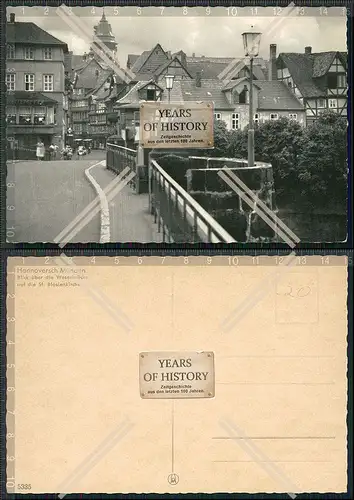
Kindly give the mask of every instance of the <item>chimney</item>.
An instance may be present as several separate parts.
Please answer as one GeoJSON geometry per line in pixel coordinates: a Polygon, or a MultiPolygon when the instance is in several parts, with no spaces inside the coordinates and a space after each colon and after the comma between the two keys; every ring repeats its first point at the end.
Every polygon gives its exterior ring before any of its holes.
{"type": "Polygon", "coordinates": [[[305,46],[305,54],[311,54],[312,52],[312,48],[311,46],[307,46],[306,48],[305,46]]]}
{"type": "Polygon", "coordinates": [[[197,70],[195,79],[196,83],[196,87],[201,87],[201,71],[198,71],[197,70]]]}
{"type": "Polygon", "coordinates": [[[269,81],[276,80],[277,80],[277,76],[276,57],[277,48],[276,44],[270,44],[270,49],[269,68],[269,72],[268,77],[269,81]]]}
{"type": "Polygon", "coordinates": [[[187,58],[185,53],[183,52],[185,51],[180,51],[179,55],[179,59],[182,65],[185,67],[187,66],[187,58]]]}
{"type": "Polygon", "coordinates": [[[171,51],[167,51],[168,60],[169,59],[171,59],[171,51]]]}
{"type": "Polygon", "coordinates": [[[15,23],[15,13],[10,13],[10,21],[8,22],[12,23],[15,23]]]}

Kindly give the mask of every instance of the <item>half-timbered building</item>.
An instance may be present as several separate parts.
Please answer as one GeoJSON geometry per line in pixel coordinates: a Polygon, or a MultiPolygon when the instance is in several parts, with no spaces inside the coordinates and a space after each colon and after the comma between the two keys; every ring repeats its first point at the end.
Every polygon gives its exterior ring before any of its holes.
{"type": "Polygon", "coordinates": [[[311,47],[306,47],[304,54],[296,53],[280,53],[276,59],[276,63],[275,67],[276,73],[272,75],[272,79],[277,79],[283,81],[294,94],[303,104],[306,111],[306,119],[307,125],[310,124],[320,116],[325,110],[330,110],[341,115],[346,116],[347,112],[347,53],[336,51],[313,53],[311,47]]]}

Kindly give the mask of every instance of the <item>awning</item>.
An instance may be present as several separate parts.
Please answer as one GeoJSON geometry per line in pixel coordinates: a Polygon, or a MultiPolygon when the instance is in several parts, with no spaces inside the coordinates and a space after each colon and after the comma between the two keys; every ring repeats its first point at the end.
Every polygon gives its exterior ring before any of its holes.
{"type": "Polygon", "coordinates": [[[38,92],[24,91],[15,91],[13,92],[7,92],[7,104],[13,105],[21,103],[31,104],[46,105],[57,105],[59,102],[54,99],[50,98],[38,92]]]}

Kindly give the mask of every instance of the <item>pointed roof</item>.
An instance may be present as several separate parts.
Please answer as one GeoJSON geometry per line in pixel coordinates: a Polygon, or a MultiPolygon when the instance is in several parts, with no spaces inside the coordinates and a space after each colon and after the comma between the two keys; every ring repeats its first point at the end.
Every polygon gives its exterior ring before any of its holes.
{"type": "Polygon", "coordinates": [[[158,42],[150,51],[144,51],[135,62],[131,68],[131,69],[135,74],[140,73],[148,72],[150,73],[155,71],[155,70],[170,59],[167,54],[158,42]],[[153,67],[149,67],[149,71],[147,71],[148,64],[154,54],[155,56],[158,51],[160,53],[156,58],[153,67]]]}

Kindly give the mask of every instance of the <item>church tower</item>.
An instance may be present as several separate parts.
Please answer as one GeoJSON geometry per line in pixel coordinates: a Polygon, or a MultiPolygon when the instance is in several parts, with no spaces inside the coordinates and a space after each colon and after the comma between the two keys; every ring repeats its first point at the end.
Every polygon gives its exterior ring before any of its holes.
{"type": "MultiPolygon", "coordinates": [[[[103,9],[102,18],[96,26],[94,26],[94,34],[109,50],[113,59],[116,60],[117,54],[117,44],[114,36],[112,33],[111,26],[108,22],[105,16],[104,7],[103,9]]],[[[93,48],[96,44],[95,41],[93,41],[90,52],[93,56],[94,52],[93,48]]],[[[96,53],[94,57],[97,57],[96,53]]]]}

